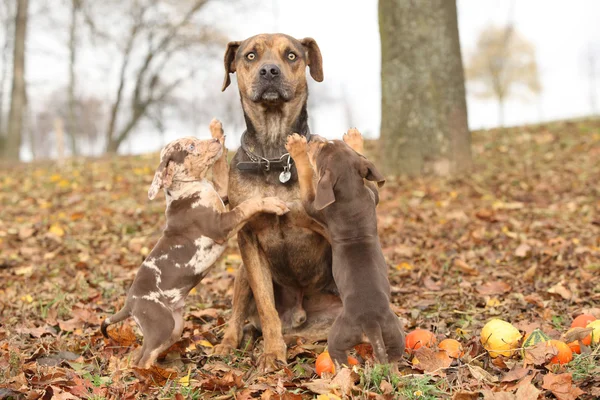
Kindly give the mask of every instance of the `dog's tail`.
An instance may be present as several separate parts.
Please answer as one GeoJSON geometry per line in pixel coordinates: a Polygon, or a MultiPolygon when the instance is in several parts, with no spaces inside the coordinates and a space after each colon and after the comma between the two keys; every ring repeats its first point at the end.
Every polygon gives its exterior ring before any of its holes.
{"type": "Polygon", "coordinates": [[[388,359],[386,351],[385,343],[382,336],[382,331],[379,323],[375,322],[369,322],[363,326],[363,330],[372,345],[374,354],[378,362],[382,364],[388,364],[388,359]]]}
{"type": "Polygon", "coordinates": [[[109,338],[107,331],[108,326],[112,324],[120,322],[126,319],[131,315],[131,311],[130,306],[126,303],[124,307],[117,313],[110,317],[105,318],[101,325],[101,332],[105,338],[109,338]]]}

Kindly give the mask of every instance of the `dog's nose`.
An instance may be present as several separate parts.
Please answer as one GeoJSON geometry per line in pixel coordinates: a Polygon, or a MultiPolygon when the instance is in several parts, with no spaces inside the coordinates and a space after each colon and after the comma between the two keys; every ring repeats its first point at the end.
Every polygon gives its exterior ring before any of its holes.
{"type": "Polygon", "coordinates": [[[276,65],[272,64],[268,64],[263,66],[260,70],[260,74],[261,78],[268,80],[272,80],[278,78],[280,74],[280,68],[276,65]]]}

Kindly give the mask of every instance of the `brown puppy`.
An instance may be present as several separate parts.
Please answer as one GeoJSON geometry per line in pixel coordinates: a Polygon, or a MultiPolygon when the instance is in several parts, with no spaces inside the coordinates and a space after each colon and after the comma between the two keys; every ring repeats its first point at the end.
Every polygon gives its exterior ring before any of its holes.
{"type": "Polygon", "coordinates": [[[147,196],[152,200],[161,188],[165,189],[167,205],[166,215],[167,225],[161,237],[140,268],[129,291],[123,309],[116,314],[104,320],[101,327],[103,335],[108,338],[107,327],[132,316],[144,335],[143,346],[134,359],[134,365],[143,368],[149,368],[160,354],[178,340],[183,330],[183,311],[186,296],[201,280],[226,248],[226,240],[231,237],[251,218],[258,213],[263,212],[281,215],[288,211],[286,204],[276,198],[249,199],[227,213],[221,198],[211,183],[204,177],[214,162],[213,177],[216,188],[226,191],[227,169],[226,152],[221,124],[214,120],[211,125],[212,140],[201,140],[191,137],[176,140],[168,144],[161,152],[161,160],[147,196]]]}
{"type": "MultiPolygon", "coordinates": [[[[364,333],[373,347],[377,361],[381,363],[395,362],[401,358],[404,350],[404,337],[399,320],[390,307],[390,286],[387,276],[387,267],[378,237],[376,212],[377,194],[364,184],[364,179],[375,182],[381,187],[385,180],[372,163],[341,141],[328,141],[314,137],[308,145],[305,138],[295,134],[288,137],[286,148],[295,161],[298,172],[303,205],[309,215],[327,227],[331,239],[333,254],[333,274],[343,302],[343,311],[336,320],[328,336],[328,348],[334,362],[339,365],[347,361],[346,351],[363,341],[364,333]],[[318,180],[315,188],[313,184],[316,175],[318,180]]],[[[345,138],[357,142],[358,131],[352,129],[345,138]]]]}
{"type": "Polygon", "coordinates": [[[262,369],[273,369],[276,360],[286,362],[286,347],[283,337],[283,332],[315,339],[325,339],[331,325],[341,310],[341,304],[331,272],[331,249],[324,229],[307,215],[300,201],[300,194],[295,167],[285,149],[286,137],[294,132],[309,136],[306,105],[308,94],[306,76],[307,65],[314,80],[322,82],[323,76],[321,52],[312,38],[298,40],[284,34],[261,34],[242,41],[229,43],[224,57],[225,75],[223,90],[230,84],[230,73],[236,73],[238,86],[247,126],[241,145],[231,164],[228,197],[232,206],[257,195],[277,196],[287,203],[291,211],[283,216],[263,215],[253,220],[240,231],[238,238],[243,264],[239,271],[234,285],[233,310],[221,344],[215,347],[215,354],[227,354],[239,346],[242,337],[244,320],[249,319],[254,326],[262,330],[264,341],[264,352],[258,363],[262,369]]]}

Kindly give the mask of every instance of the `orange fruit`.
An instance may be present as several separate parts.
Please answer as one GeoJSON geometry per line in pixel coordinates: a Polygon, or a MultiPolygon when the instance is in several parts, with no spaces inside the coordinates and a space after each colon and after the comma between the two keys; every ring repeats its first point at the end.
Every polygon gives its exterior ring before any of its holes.
{"type": "Polygon", "coordinates": [[[316,360],[316,372],[320,377],[324,372],[335,373],[335,367],[333,362],[328,352],[326,351],[318,356],[316,360]]]}
{"type": "Polygon", "coordinates": [[[348,356],[348,365],[350,366],[359,365],[359,360],[352,356],[348,356]]]}
{"type": "Polygon", "coordinates": [[[417,329],[406,335],[406,349],[408,353],[411,353],[419,348],[423,346],[430,348],[434,346],[437,341],[433,333],[430,331],[422,329],[417,329]]]}
{"type": "MultiPolygon", "coordinates": [[[[328,352],[329,351],[325,351],[317,357],[315,365],[316,373],[320,376],[325,372],[331,373],[335,373],[335,365],[328,352]]],[[[347,364],[349,366],[359,365],[359,361],[354,357],[348,355],[347,364]]]]}
{"type": "Polygon", "coordinates": [[[591,322],[596,320],[596,319],[593,315],[587,314],[583,314],[581,315],[580,315],[574,319],[571,325],[571,328],[577,327],[581,327],[584,328],[591,322]]]}
{"type": "Polygon", "coordinates": [[[443,350],[447,352],[448,356],[452,358],[460,358],[464,355],[464,351],[462,345],[457,340],[451,339],[444,339],[438,344],[438,348],[443,350]]]}
{"type": "Polygon", "coordinates": [[[561,341],[557,340],[550,340],[547,342],[547,346],[551,346],[555,348],[559,353],[550,360],[549,364],[553,365],[555,364],[559,364],[561,365],[569,363],[573,358],[573,353],[570,347],[565,343],[561,341]]]}

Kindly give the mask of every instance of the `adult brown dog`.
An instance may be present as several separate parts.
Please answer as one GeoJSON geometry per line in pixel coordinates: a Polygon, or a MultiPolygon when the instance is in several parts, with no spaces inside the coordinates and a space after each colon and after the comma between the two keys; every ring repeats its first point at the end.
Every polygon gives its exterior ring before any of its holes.
{"type": "Polygon", "coordinates": [[[264,351],[259,361],[260,369],[272,369],[277,361],[286,362],[286,345],[283,338],[283,332],[315,339],[325,339],[331,325],[341,310],[341,303],[332,275],[332,253],[324,229],[307,215],[301,203],[296,169],[285,149],[286,137],[294,132],[310,137],[306,104],[308,96],[306,73],[307,65],[314,80],[323,81],[322,57],[317,43],[311,37],[300,40],[282,34],[261,34],[244,40],[229,43],[224,57],[225,75],[223,91],[230,85],[230,73],[236,73],[238,86],[247,127],[242,138],[241,146],[231,163],[228,197],[232,207],[249,198],[256,196],[277,196],[288,204],[290,212],[280,217],[262,216],[253,219],[237,234],[243,263],[234,283],[233,310],[221,344],[215,347],[215,355],[228,354],[240,344],[245,319],[249,319],[262,332],[264,339],[264,351]]]}

